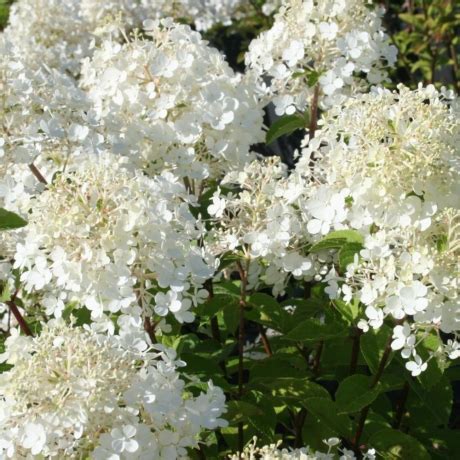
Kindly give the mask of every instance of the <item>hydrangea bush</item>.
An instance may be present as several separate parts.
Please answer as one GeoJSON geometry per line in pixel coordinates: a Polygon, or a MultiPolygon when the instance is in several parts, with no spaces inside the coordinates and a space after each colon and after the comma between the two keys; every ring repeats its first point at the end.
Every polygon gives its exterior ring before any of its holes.
{"type": "Polygon", "coordinates": [[[19,0],[12,6],[9,22],[0,38],[0,459],[93,459],[97,460],[254,459],[344,460],[361,459],[452,459],[460,457],[458,402],[460,343],[460,103],[454,90],[421,81],[415,90],[394,79],[398,42],[385,31],[383,8],[366,0],[174,0],[63,0],[41,1],[19,0]],[[247,38],[249,26],[254,36],[238,64],[210,44],[226,28],[247,38]],[[277,157],[266,157],[267,146],[295,133],[301,140],[288,167],[277,157]]]}

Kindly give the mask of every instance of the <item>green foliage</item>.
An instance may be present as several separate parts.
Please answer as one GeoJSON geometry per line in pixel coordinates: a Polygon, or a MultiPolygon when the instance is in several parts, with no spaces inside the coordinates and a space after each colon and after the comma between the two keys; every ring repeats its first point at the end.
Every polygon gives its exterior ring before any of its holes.
{"type": "Polygon", "coordinates": [[[6,210],[0,207],[0,231],[5,230],[10,230],[17,229],[23,227],[27,225],[26,221],[16,214],[6,210]]]}
{"type": "Polygon", "coordinates": [[[275,140],[284,135],[288,135],[299,129],[304,129],[308,124],[308,115],[303,115],[295,114],[293,115],[287,115],[282,117],[272,124],[267,133],[266,138],[266,143],[269,144],[273,143],[275,140]]]}
{"type": "Polygon", "coordinates": [[[9,13],[9,9],[12,2],[13,4],[13,0],[0,0],[0,30],[2,30],[6,25],[8,21],[9,13]]]}
{"type": "Polygon", "coordinates": [[[393,73],[394,81],[400,81],[414,88],[420,81],[442,85],[447,85],[459,91],[460,73],[459,65],[460,59],[460,41],[459,37],[460,19],[460,3],[455,0],[413,0],[409,2],[392,0],[387,4],[388,10],[386,20],[386,25],[399,52],[397,67],[393,73]]]}

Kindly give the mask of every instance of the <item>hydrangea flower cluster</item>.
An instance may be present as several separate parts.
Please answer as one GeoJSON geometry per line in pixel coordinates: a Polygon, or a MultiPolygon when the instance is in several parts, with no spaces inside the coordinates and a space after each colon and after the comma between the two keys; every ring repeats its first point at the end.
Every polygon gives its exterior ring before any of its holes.
{"type": "MultiPolygon", "coordinates": [[[[206,31],[217,24],[230,25],[233,19],[243,17],[247,12],[249,4],[246,0],[107,0],[103,2],[96,0],[17,0],[11,7],[9,24],[4,33],[21,52],[29,66],[37,68],[44,62],[48,67],[70,72],[74,76],[78,77],[82,59],[92,56],[96,42],[100,42],[101,36],[109,35],[113,38],[123,39],[123,30],[141,29],[144,20],[170,17],[186,20],[194,25],[197,31],[206,31]]],[[[279,4],[279,0],[275,0],[264,5],[264,14],[271,14],[279,4]]]]}
{"type": "Polygon", "coordinates": [[[234,73],[217,50],[207,46],[198,33],[193,31],[187,26],[175,24],[168,19],[160,22],[150,21],[144,23],[150,40],[136,39],[122,46],[114,41],[105,41],[92,59],[85,62],[82,71],[82,86],[86,90],[103,125],[105,136],[113,151],[129,155],[136,164],[152,173],[168,169],[180,176],[195,179],[217,177],[230,168],[239,169],[251,158],[250,145],[263,140],[263,115],[253,91],[253,86],[234,73]]]}
{"type": "Polygon", "coordinates": [[[241,250],[251,261],[251,280],[258,284],[263,280],[273,287],[275,293],[283,292],[288,275],[306,279],[312,278],[320,269],[321,264],[314,256],[302,253],[301,249],[308,241],[305,237],[303,217],[294,209],[294,201],[305,188],[288,179],[286,167],[277,158],[252,162],[244,171],[227,174],[222,181],[223,190],[219,188],[213,195],[208,212],[215,221],[210,237],[210,250],[218,255],[228,251],[241,250]]]}
{"type": "Polygon", "coordinates": [[[382,10],[372,8],[362,0],[329,0],[325,1],[303,0],[285,0],[276,16],[273,27],[251,42],[246,58],[247,70],[256,77],[264,90],[267,101],[272,100],[278,115],[289,114],[305,110],[312,102],[317,82],[319,104],[323,109],[342,104],[348,95],[366,87],[368,83],[375,84],[384,81],[386,77],[385,66],[394,64],[396,57],[396,48],[388,43],[388,39],[382,28],[381,20],[382,10]],[[364,80],[360,74],[365,74],[364,80]]]}
{"type": "MultiPolygon", "coordinates": [[[[322,280],[327,284],[326,291],[331,299],[358,300],[364,305],[366,318],[358,323],[364,331],[381,327],[386,317],[407,322],[408,326],[396,326],[393,349],[401,349],[413,376],[427,368],[415,349],[422,339],[436,331],[457,335],[460,329],[459,276],[460,169],[458,160],[460,127],[457,102],[429,87],[411,91],[403,86],[394,92],[378,89],[350,100],[339,109],[330,109],[321,122],[322,128],[313,139],[308,139],[294,171],[288,176],[276,161],[255,162],[243,172],[229,175],[222,181],[238,185],[239,193],[216,191],[208,211],[216,221],[212,250],[219,253],[239,248],[251,262],[255,278],[272,286],[275,294],[282,293],[289,275],[306,280],[322,280]],[[356,256],[340,267],[338,251],[316,246],[322,239],[334,237],[336,231],[354,231],[356,256]]],[[[458,341],[451,340],[443,351],[452,358],[458,356],[458,341]]]]}
{"type": "Polygon", "coordinates": [[[220,417],[225,411],[225,399],[221,390],[209,383],[208,390],[194,397],[183,380],[178,377],[177,369],[186,364],[176,359],[175,351],[158,346],[149,347],[146,340],[133,343],[129,338],[98,335],[88,328],[71,327],[60,321],[53,321],[45,325],[39,337],[10,336],[1,361],[13,365],[11,370],[2,374],[0,380],[0,455],[4,458],[22,459],[44,457],[110,459],[172,459],[187,458],[186,448],[197,446],[197,434],[203,429],[212,429],[226,425],[220,417]]]}
{"type": "MultiPolygon", "coordinates": [[[[306,179],[312,176],[329,190],[343,197],[334,207],[341,217],[331,222],[332,213],[320,216],[318,227],[325,225],[334,229],[353,229],[363,236],[363,248],[347,268],[343,276],[329,275],[329,292],[332,298],[342,295],[347,300],[355,297],[366,306],[366,320],[362,320],[359,325],[363,330],[380,327],[385,317],[409,321],[410,325],[395,329],[394,349],[403,349],[403,356],[411,360],[406,364],[415,376],[426,368],[416,350],[416,344],[431,331],[441,330],[446,333],[458,333],[460,325],[459,293],[459,213],[460,181],[459,148],[460,130],[458,102],[449,100],[452,95],[439,93],[431,86],[412,91],[400,86],[397,92],[377,90],[349,101],[340,112],[332,110],[323,120],[324,128],[304,150],[296,171],[306,179]],[[407,340],[403,347],[400,340],[402,331],[407,340]]],[[[454,357],[456,348],[453,343],[446,348],[446,353],[454,357]]],[[[323,200],[324,209],[328,203],[323,200]]]]}
{"type": "Polygon", "coordinates": [[[59,174],[50,186],[30,202],[29,222],[25,230],[16,234],[17,246],[14,256],[14,268],[19,270],[21,282],[26,292],[41,292],[47,315],[60,316],[66,302],[77,301],[91,310],[93,319],[101,318],[104,312],[129,312],[134,316],[157,314],[164,317],[170,310],[180,322],[193,321],[192,305],[207,297],[199,286],[214,273],[214,259],[195,243],[203,231],[189,209],[192,198],[188,196],[183,185],[168,173],[150,179],[141,173],[127,171],[116,158],[109,156],[98,159],[90,158],[80,163],[77,170],[59,174]]]}
{"type": "Polygon", "coordinates": [[[91,55],[94,47],[94,42],[102,31],[118,35],[117,25],[119,16],[125,27],[130,29],[141,26],[144,19],[160,14],[161,8],[167,3],[163,0],[110,0],[102,2],[95,0],[23,0],[19,0],[12,5],[9,24],[5,32],[8,38],[18,47],[30,66],[36,67],[44,63],[49,67],[68,71],[77,76],[80,70],[80,61],[84,58],[91,55]]]}
{"type": "Polygon", "coordinates": [[[55,69],[51,70],[44,67],[35,69],[27,64],[20,52],[3,34],[0,38],[0,113],[1,117],[0,130],[0,203],[11,210],[20,210],[22,199],[37,190],[39,183],[30,170],[29,165],[35,165],[41,176],[41,182],[49,181],[55,171],[67,166],[84,150],[98,152],[103,139],[92,130],[95,123],[91,116],[91,108],[86,94],[80,90],[73,79],[55,69]]]}
{"type": "MultiPolygon", "coordinates": [[[[258,459],[263,460],[349,460],[355,460],[357,457],[353,451],[345,448],[336,448],[340,443],[339,438],[330,438],[323,441],[328,447],[328,451],[324,452],[318,451],[308,447],[297,449],[292,449],[280,448],[280,443],[259,447],[256,446],[257,439],[255,438],[251,444],[243,451],[241,455],[236,454],[229,457],[230,460],[254,460],[258,459]]],[[[367,452],[363,453],[361,458],[364,460],[374,460],[377,458],[375,449],[369,449],[367,452]]]]}

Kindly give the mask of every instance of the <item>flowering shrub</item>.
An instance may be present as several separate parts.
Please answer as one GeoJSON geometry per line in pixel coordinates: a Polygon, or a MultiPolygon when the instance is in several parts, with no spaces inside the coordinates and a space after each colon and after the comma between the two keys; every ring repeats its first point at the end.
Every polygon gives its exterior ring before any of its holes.
{"type": "Polygon", "coordinates": [[[452,459],[460,457],[457,383],[460,353],[460,103],[454,90],[424,81],[414,89],[394,78],[399,39],[385,30],[384,8],[366,0],[136,0],[63,0],[41,1],[17,0],[11,8],[9,21],[0,38],[0,459],[6,459],[319,459],[452,459]],[[268,145],[287,145],[299,140],[288,166],[277,156],[267,157],[268,145]],[[236,59],[211,45],[226,42],[228,52],[237,41],[242,48],[250,38],[245,54],[236,59]]]}

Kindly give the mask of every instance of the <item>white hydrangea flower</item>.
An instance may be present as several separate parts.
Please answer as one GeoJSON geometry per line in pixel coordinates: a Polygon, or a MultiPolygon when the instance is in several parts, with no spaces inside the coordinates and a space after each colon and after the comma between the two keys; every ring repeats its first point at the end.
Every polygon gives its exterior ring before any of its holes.
{"type": "Polygon", "coordinates": [[[142,350],[129,344],[130,338],[98,335],[89,329],[70,327],[59,321],[52,321],[44,326],[40,336],[20,342],[28,355],[10,362],[14,367],[0,376],[0,455],[20,459],[35,457],[80,458],[156,459],[171,458],[186,458],[186,447],[196,447],[198,434],[204,429],[213,429],[226,425],[220,417],[225,411],[225,400],[222,390],[209,383],[207,392],[194,397],[188,391],[184,381],[180,379],[176,369],[185,363],[176,360],[175,352],[158,346],[150,348],[145,345],[142,350]]]}
{"type": "Polygon", "coordinates": [[[2,153],[0,165],[0,202],[2,206],[13,211],[20,211],[24,209],[31,194],[43,189],[43,182],[50,181],[57,170],[70,167],[71,163],[80,156],[83,150],[99,152],[102,139],[93,129],[90,103],[84,92],[80,90],[73,79],[55,69],[51,70],[43,66],[35,69],[27,65],[19,50],[12,45],[5,37],[0,36],[0,114],[2,121],[0,125],[0,137],[2,145],[2,153]],[[38,172],[33,174],[29,167],[32,163],[38,172]]]}
{"type": "Polygon", "coordinates": [[[91,310],[93,319],[101,318],[104,312],[129,312],[135,316],[140,314],[150,316],[154,311],[162,317],[171,311],[180,322],[192,321],[194,316],[190,309],[199,298],[194,293],[214,272],[214,259],[195,243],[202,233],[201,225],[189,211],[195,200],[187,194],[184,187],[169,173],[151,179],[138,171],[129,171],[118,161],[119,157],[105,156],[97,157],[89,156],[71,171],[59,174],[46,190],[31,200],[27,227],[11,235],[17,242],[13,266],[20,271],[20,278],[26,292],[38,292],[45,300],[47,314],[59,317],[62,313],[63,303],[75,301],[91,310]]]}
{"type": "MultiPolygon", "coordinates": [[[[353,451],[340,447],[340,440],[337,438],[330,438],[322,441],[329,448],[325,453],[311,448],[309,446],[298,449],[289,449],[280,447],[281,443],[269,445],[261,447],[256,447],[257,438],[254,438],[252,442],[241,453],[230,455],[228,460],[254,460],[256,459],[267,460],[354,460],[357,458],[353,451]]],[[[363,460],[376,460],[375,449],[370,449],[362,454],[363,460]]]]}
{"type": "Polygon", "coordinates": [[[405,319],[408,325],[394,327],[394,349],[401,349],[405,358],[413,358],[409,367],[412,373],[423,372],[427,364],[415,353],[417,329],[439,331],[458,335],[460,322],[459,293],[460,168],[458,163],[460,131],[458,104],[430,86],[411,91],[401,85],[396,92],[378,89],[350,100],[341,108],[333,108],[323,117],[322,127],[304,149],[291,180],[298,182],[297,175],[309,181],[313,176],[318,183],[305,193],[305,214],[307,230],[319,232],[324,221],[319,221],[312,203],[323,203],[318,208],[321,215],[330,218],[327,196],[339,196],[341,218],[330,226],[330,230],[351,229],[361,233],[363,247],[343,275],[328,280],[328,292],[335,298],[338,285],[346,286],[347,299],[357,298],[366,306],[364,318],[360,320],[359,327],[366,331],[371,327],[378,330],[387,316],[400,320],[405,319]],[[410,324],[412,335],[403,336],[410,324]]]}
{"type": "Polygon", "coordinates": [[[180,176],[200,180],[209,177],[217,177],[231,169],[241,169],[251,158],[250,145],[263,140],[263,113],[257,102],[253,85],[244,81],[241,76],[234,73],[217,50],[209,47],[199,34],[187,26],[175,24],[169,20],[145,22],[149,40],[136,39],[122,46],[112,41],[105,41],[95,53],[93,59],[85,61],[82,71],[82,85],[87,91],[94,104],[94,108],[103,125],[103,134],[114,152],[130,156],[135,163],[151,172],[168,169],[180,176]]]}
{"type": "Polygon", "coordinates": [[[247,70],[256,77],[263,87],[268,78],[266,101],[274,101],[277,115],[293,113],[295,110],[304,111],[313,97],[315,83],[307,83],[312,80],[317,80],[320,89],[319,98],[320,106],[325,109],[341,103],[349,95],[366,87],[366,82],[373,84],[383,81],[386,77],[385,66],[394,64],[396,57],[396,48],[389,44],[381,23],[382,9],[371,9],[368,1],[362,0],[325,0],[320,2],[311,0],[284,0],[271,29],[263,33],[251,43],[246,58],[247,70]],[[290,103],[286,104],[286,97],[290,97],[290,103]],[[360,76],[363,72],[366,78],[360,76]]]}
{"type": "MultiPolygon", "coordinates": [[[[295,170],[289,175],[274,161],[253,162],[244,172],[229,174],[224,180],[224,184],[236,185],[238,193],[215,193],[210,211],[215,214],[214,204],[225,199],[225,209],[219,209],[220,217],[209,237],[210,246],[217,255],[238,248],[254,264],[263,267],[259,278],[272,287],[275,294],[281,293],[289,276],[326,282],[326,292],[332,300],[340,296],[349,302],[355,299],[364,304],[364,317],[359,319],[359,327],[364,330],[380,328],[387,317],[409,322],[416,336],[418,329],[458,334],[460,321],[459,299],[460,171],[458,160],[459,150],[460,124],[455,101],[448,101],[431,86],[413,91],[400,87],[396,93],[379,89],[348,101],[342,109],[331,109],[326,115],[321,128],[303,151],[295,170]],[[346,267],[342,266],[336,249],[308,251],[311,247],[334,231],[351,230],[360,237],[357,251],[346,267]]],[[[403,353],[407,359],[416,351],[414,342],[403,353]]],[[[424,369],[423,363],[418,363],[416,369],[424,369]]]]}
{"type": "Polygon", "coordinates": [[[166,0],[106,0],[102,2],[98,0],[19,0],[13,3],[10,13],[9,24],[4,33],[19,49],[30,66],[38,66],[43,63],[52,68],[69,71],[74,75],[78,76],[82,59],[92,55],[94,48],[94,43],[104,31],[118,37],[120,19],[126,28],[131,29],[142,26],[143,20],[162,16],[162,11],[170,3],[166,0]]]}

